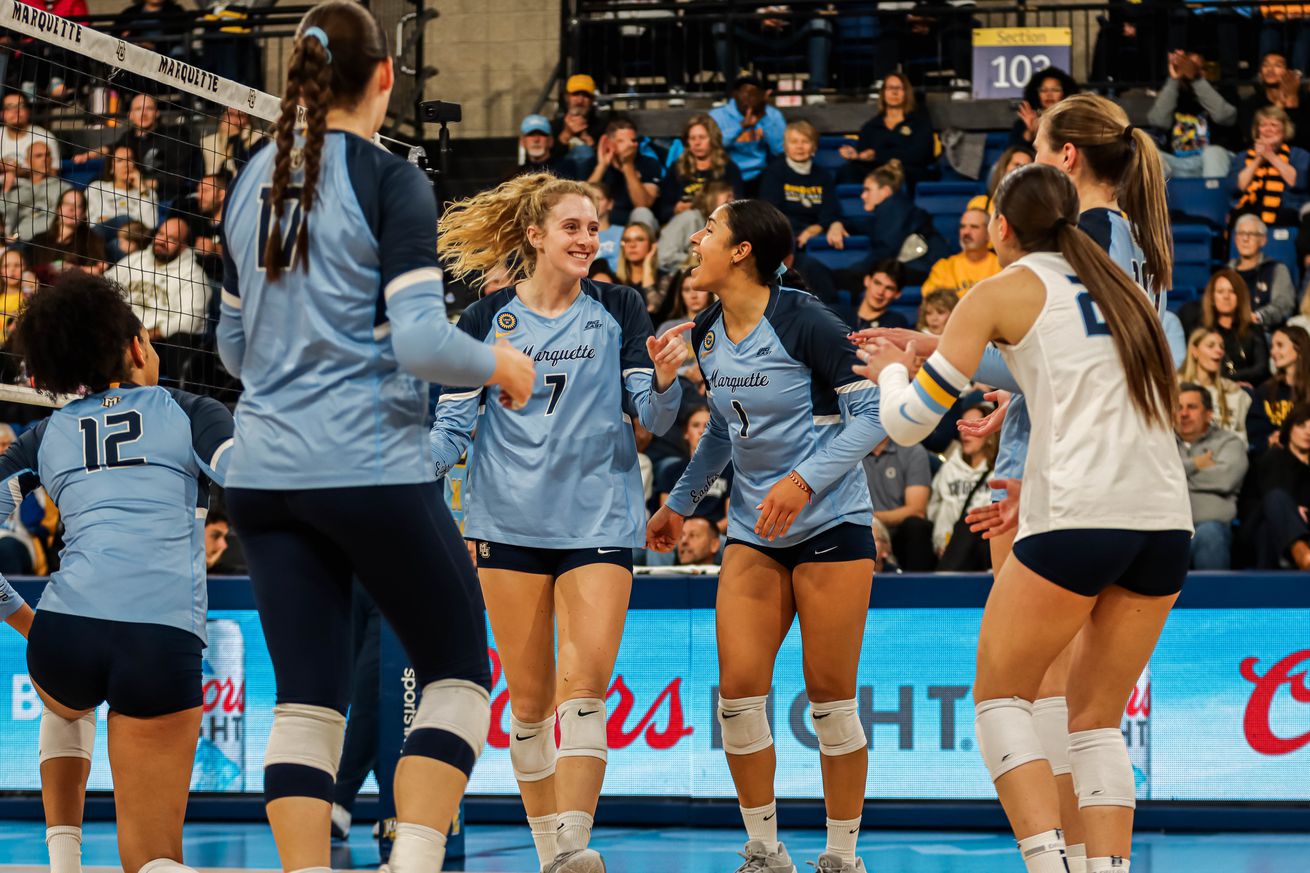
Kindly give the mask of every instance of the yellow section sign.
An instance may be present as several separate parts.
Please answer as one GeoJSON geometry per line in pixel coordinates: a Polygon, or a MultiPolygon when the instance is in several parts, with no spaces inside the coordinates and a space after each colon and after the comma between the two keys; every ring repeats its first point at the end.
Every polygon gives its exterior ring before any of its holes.
{"type": "Polygon", "coordinates": [[[1052,27],[1026,27],[1024,28],[981,28],[973,30],[973,46],[978,47],[1037,46],[1072,46],[1072,33],[1070,28],[1052,27]]]}

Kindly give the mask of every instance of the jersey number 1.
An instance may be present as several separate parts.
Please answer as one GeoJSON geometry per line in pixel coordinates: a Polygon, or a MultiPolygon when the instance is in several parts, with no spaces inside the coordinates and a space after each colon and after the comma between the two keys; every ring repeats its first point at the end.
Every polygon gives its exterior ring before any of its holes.
{"type": "Polygon", "coordinates": [[[78,420],[83,439],[84,463],[87,472],[94,472],[100,469],[140,465],[146,462],[144,458],[123,458],[120,452],[122,446],[140,439],[142,435],[142,419],[139,411],[130,410],[106,416],[103,440],[99,423],[96,418],[85,418],[78,420]]]}
{"type": "MultiPolygon", "coordinates": [[[[300,202],[301,194],[301,186],[287,186],[283,202],[283,215],[286,226],[285,235],[279,229],[282,252],[282,264],[286,266],[292,264],[303,215],[300,202]]],[[[273,230],[273,215],[272,186],[266,185],[260,188],[261,205],[258,232],[257,264],[259,270],[266,270],[265,253],[268,240],[273,230]]]]}

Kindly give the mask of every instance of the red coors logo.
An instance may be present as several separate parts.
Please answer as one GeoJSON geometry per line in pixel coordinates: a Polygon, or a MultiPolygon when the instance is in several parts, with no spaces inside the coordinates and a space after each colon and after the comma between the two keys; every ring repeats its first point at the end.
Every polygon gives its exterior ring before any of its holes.
{"type": "Polygon", "coordinates": [[[1259,658],[1249,657],[1241,662],[1240,671],[1243,678],[1253,683],[1255,688],[1246,708],[1243,727],[1248,742],[1253,750],[1264,755],[1283,755],[1295,752],[1310,744],[1310,731],[1291,738],[1278,737],[1270,725],[1270,713],[1273,702],[1281,686],[1288,685],[1293,699],[1298,702],[1310,704],[1310,686],[1307,682],[1307,671],[1310,667],[1310,649],[1292,653],[1276,663],[1262,676],[1255,671],[1259,658]],[[1306,663],[1299,672],[1292,672],[1306,663]]]}
{"type": "Polygon", "coordinates": [[[209,713],[219,709],[225,714],[243,714],[245,707],[245,684],[243,680],[239,685],[230,676],[220,679],[215,678],[204,680],[202,687],[203,713],[209,713]]]}
{"type": "MultiPolygon", "coordinates": [[[[616,750],[628,747],[644,734],[645,743],[652,749],[661,750],[673,747],[684,737],[692,734],[693,728],[685,722],[680,695],[681,677],[673,678],[631,729],[626,726],[636,705],[636,696],[627,686],[621,674],[615,677],[607,693],[610,712],[607,723],[608,748],[616,750]],[[654,721],[667,700],[668,720],[662,731],[654,721]],[[617,693],[617,702],[612,700],[617,693]]],[[[491,704],[491,724],[488,736],[488,746],[499,749],[508,749],[510,741],[509,735],[503,728],[509,703],[509,694],[507,688],[494,697],[491,704]]],[[[489,649],[492,671],[492,690],[499,685],[503,671],[496,649],[489,649]]]]}

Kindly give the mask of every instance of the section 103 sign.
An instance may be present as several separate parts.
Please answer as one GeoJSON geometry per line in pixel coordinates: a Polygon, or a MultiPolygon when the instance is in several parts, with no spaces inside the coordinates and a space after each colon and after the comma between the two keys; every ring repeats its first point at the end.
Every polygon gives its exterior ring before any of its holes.
{"type": "Polygon", "coordinates": [[[982,28],[973,30],[973,57],[972,96],[976,99],[1013,99],[1022,97],[1024,89],[1034,75],[1050,67],[1068,71],[1071,63],[1071,28],[982,28]]]}

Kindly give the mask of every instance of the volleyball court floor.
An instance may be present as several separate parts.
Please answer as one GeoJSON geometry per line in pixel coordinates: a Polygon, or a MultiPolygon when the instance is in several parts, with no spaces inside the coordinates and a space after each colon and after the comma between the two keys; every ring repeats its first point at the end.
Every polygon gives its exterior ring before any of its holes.
{"type": "MultiPolygon", "coordinates": [[[[1132,864],[1133,873],[1285,873],[1310,870],[1310,834],[1265,834],[1243,833],[1192,834],[1146,833],[1137,836],[1132,864]]],[[[873,831],[861,836],[861,854],[870,873],[1021,873],[1022,866],[1010,837],[997,833],[959,832],[873,831]]],[[[604,854],[611,873],[732,873],[741,861],[735,853],[745,838],[737,829],[681,828],[665,829],[601,828],[594,835],[592,845],[604,854]]],[[[272,836],[264,825],[202,823],[188,826],[185,850],[187,864],[216,873],[278,868],[272,836]]],[[[445,867],[483,873],[535,873],[538,867],[526,826],[472,825],[468,832],[468,855],[462,867],[453,862],[445,867]]],[[[0,873],[34,873],[47,870],[43,827],[37,822],[0,822],[0,873]]],[[[90,823],[84,836],[83,861],[85,873],[107,873],[118,869],[113,824],[90,823]]],[[[333,867],[337,870],[375,870],[379,858],[368,826],[354,827],[350,843],[333,851],[333,867]]],[[[824,843],[821,829],[781,832],[801,872],[812,870],[803,861],[816,859],[824,843]]]]}

